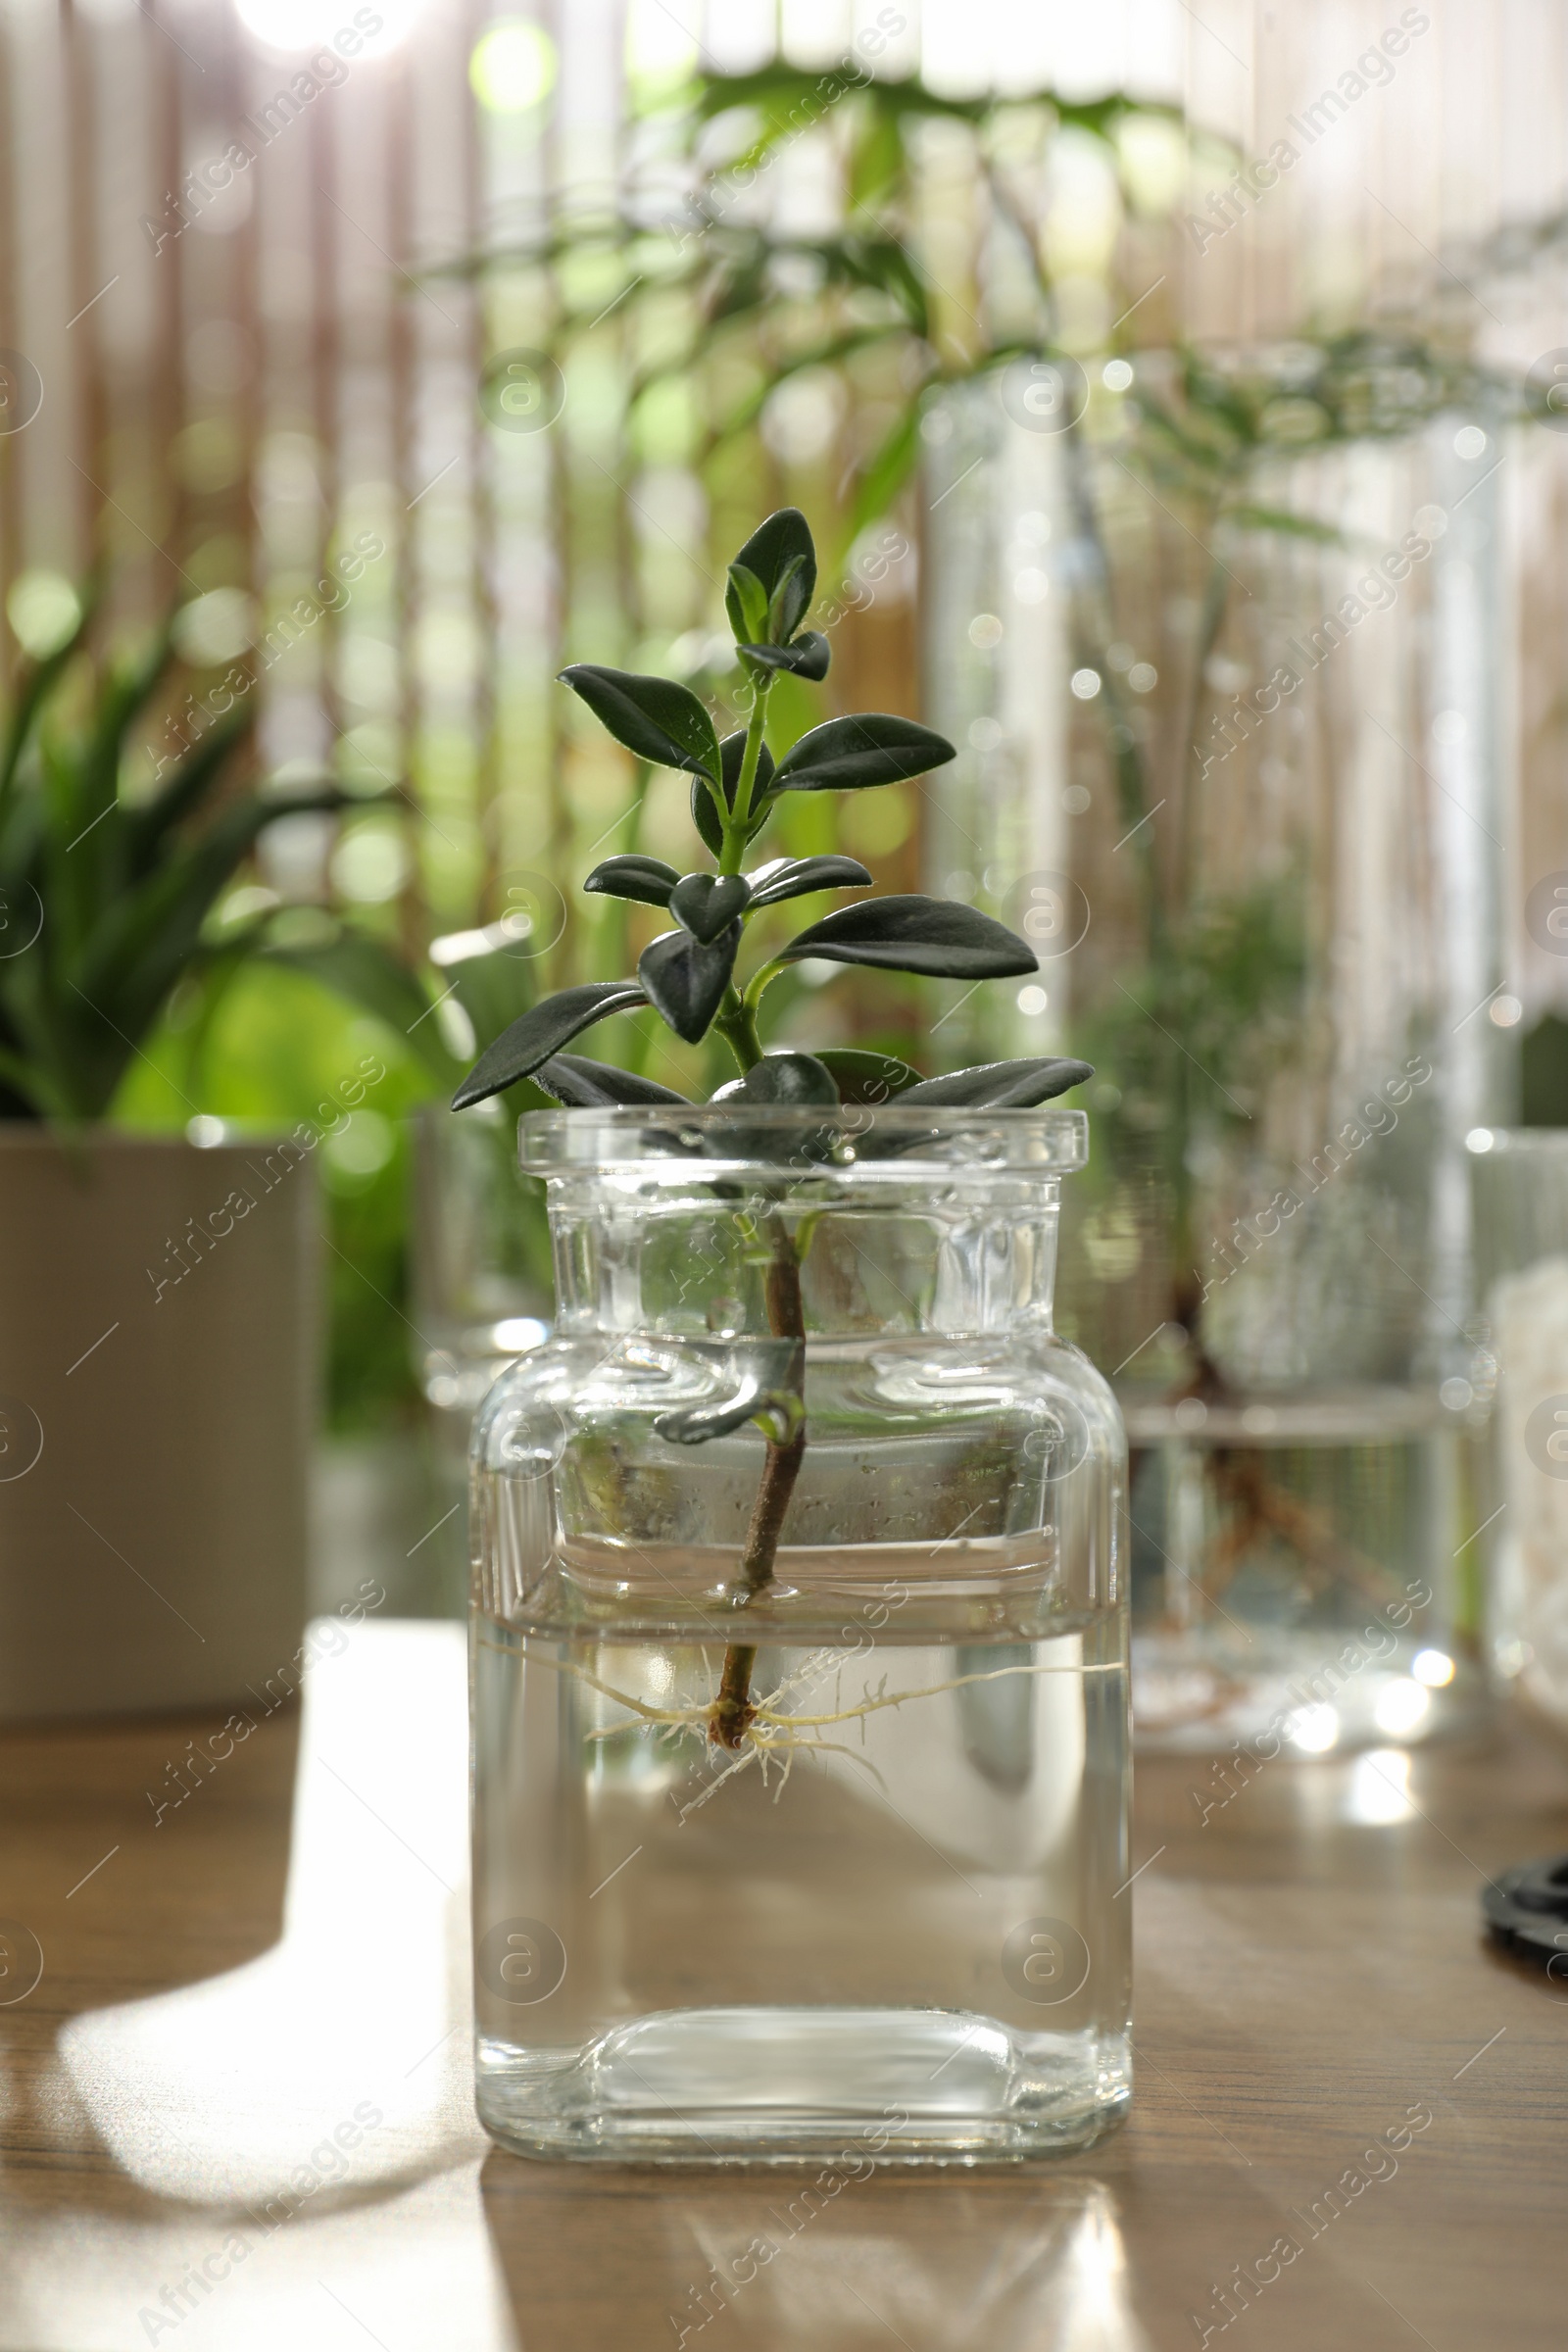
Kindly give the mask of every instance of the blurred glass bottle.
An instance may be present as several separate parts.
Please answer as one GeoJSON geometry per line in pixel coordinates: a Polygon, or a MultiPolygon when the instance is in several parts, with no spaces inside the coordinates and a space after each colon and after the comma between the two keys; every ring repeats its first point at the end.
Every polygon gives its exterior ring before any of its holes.
{"type": "Polygon", "coordinates": [[[472,1420],[489,1388],[505,1368],[549,1338],[549,1247],[542,1209],[518,1170],[514,1116],[500,1102],[490,1102],[456,1115],[442,1102],[424,1105],[413,1117],[414,1206],[412,1266],[414,1369],[430,1407],[432,1469],[437,1507],[447,1514],[429,1540],[441,1555],[431,1570],[457,1612],[466,1588],[466,1536],[461,1506],[466,1500],[467,1448],[472,1420]]]}
{"type": "Polygon", "coordinates": [[[1494,1378],[1485,1539],[1488,1556],[1487,1635],[1494,1670],[1504,1687],[1559,1738],[1568,1734],[1568,1131],[1482,1129],[1468,1139],[1475,1219],[1477,1295],[1488,1322],[1487,1346],[1478,1352],[1477,1388],[1484,1394],[1494,1378]]]}
{"type": "Polygon", "coordinates": [[[955,1059],[1069,1049],[1100,1066],[1088,1099],[1102,1145],[1064,1229],[1060,1323],[1116,1380],[1132,1446],[1133,1701],[1140,1744],[1208,1748],[1254,1740],[1296,1755],[1428,1736],[1471,1721],[1482,1693],[1455,1552],[1476,1523],[1467,1485],[1469,1259],[1463,1136],[1503,1111],[1513,1000],[1500,992],[1503,618],[1494,423],[1474,383],[1422,346],[1354,335],[1248,352],[1139,355],[1095,372],[1041,359],[946,395],[928,415],[929,712],[961,753],[929,786],[932,886],[994,907],[1033,942],[1042,962],[1004,1028],[965,1034],[979,1006],[955,1006],[943,1032],[955,1059]]]}

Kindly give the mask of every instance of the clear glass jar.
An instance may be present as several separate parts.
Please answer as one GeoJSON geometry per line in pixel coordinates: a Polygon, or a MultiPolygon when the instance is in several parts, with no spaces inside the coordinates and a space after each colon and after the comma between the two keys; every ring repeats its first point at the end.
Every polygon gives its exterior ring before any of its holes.
{"type": "MultiPolygon", "coordinates": [[[[1465,1414],[1470,1342],[1464,1136],[1507,1102],[1516,1001],[1502,994],[1506,626],[1494,421],[1446,408],[1432,416],[1410,354],[1349,343],[1206,354],[1204,405],[1183,407],[1184,365],[1141,353],[1126,400],[1032,412],[1006,376],[945,394],[930,456],[930,716],[961,748],[931,781],[930,886],[991,907],[1029,938],[1042,961],[987,1052],[1082,1054],[1095,1064],[1096,1160],[1069,1204],[1058,1322],[1114,1379],[1129,1430],[1134,1713],[1139,1746],[1216,1754],[1211,1790],[1239,1764],[1468,1732],[1486,1708],[1463,1544],[1476,1525],[1465,1414]],[[1133,416],[1174,403],[1214,460],[1175,487],[1133,416]],[[1228,443],[1221,412],[1232,397],[1266,401],[1259,441],[1228,443]]],[[[975,998],[943,1030],[958,1059],[976,1058],[975,998]]]]}
{"type": "Polygon", "coordinates": [[[474,1425],[471,1506],[477,2099],[487,2129],[518,2153],[621,2161],[779,2161],[843,2152],[915,2163],[1028,2157],[1088,2145],[1122,2115],[1129,2093],[1127,1623],[1120,1548],[1126,1449],[1111,1391],[1051,1324],[1060,1175],[1086,1159],[1087,1120],[1078,1111],[735,1110],[534,1113],[523,1121],[523,1165],[547,1181],[558,1288],[557,1333],[500,1379],[474,1425]],[[758,1580],[761,1521],[778,1536],[769,1578],[758,1580]]]}

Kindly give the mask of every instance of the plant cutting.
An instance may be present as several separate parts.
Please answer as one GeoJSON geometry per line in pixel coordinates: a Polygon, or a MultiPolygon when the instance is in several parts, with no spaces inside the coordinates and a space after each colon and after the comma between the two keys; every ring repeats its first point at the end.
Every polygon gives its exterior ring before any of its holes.
{"type": "MultiPolygon", "coordinates": [[[[604,1018],[648,1004],[689,1046],[716,1030],[739,1072],[711,1098],[729,1104],[803,1108],[898,1100],[904,1107],[1029,1108],[1049,1102],[1094,1074],[1088,1064],[1056,1056],[1002,1061],[924,1080],[898,1058],[843,1049],[764,1054],[758,1019],[769,984],[805,957],[972,982],[1034,972],[1038,960],[1023,940],[967,904],[913,895],[856,901],[809,925],[737,978],[747,928],[766,909],[794,899],[870,885],[868,869],[848,856],[774,859],[741,870],[785,793],[865,790],[920,775],[955,757],[948,741],[910,719],[875,712],[825,721],[775,761],[764,737],[769,686],[781,671],[820,681],[830,665],[827,638],[803,626],[815,593],[816,558],[808,524],[798,509],[783,509],[763,522],[729,565],[725,607],[752,697],[747,728],[720,741],[708,710],[691,690],[673,681],[578,663],[561,673],[610,733],[640,759],[691,774],[691,819],[716,866],[685,872],[652,856],[612,857],[592,869],[583,889],[665,908],[677,921],[643,952],[634,980],[594,984],[550,996],[502,1032],[453,1097],[462,1110],[528,1077],[562,1103],[583,1107],[678,1103],[687,1099],[642,1077],[561,1051],[604,1018]]],[[[742,1608],[767,1587],[806,1445],[800,1245],[777,1219],[767,1219],[767,1303],[771,1335],[787,1348],[783,1379],[735,1415],[685,1416],[668,1427],[684,1443],[701,1443],[753,1418],[766,1434],[765,1464],[729,1597],[742,1608]]],[[[739,1642],[729,1646],[708,1732],[717,1745],[739,1748],[755,1717],[748,1690],[756,1653],[739,1642]]]]}
{"type": "Polygon", "coordinates": [[[1123,1922],[1110,1907],[1124,1845],[1125,1667],[1114,1526],[1122,1442],[1109,1391],[1049,1329],[1058,1177],[1083,1160],[1083,1115],[1051,1107],[1091,1070],[1060,1057],[999,1061],[926,1078],[900,1057],[838,1046],[763,1045],[768,990],[805,959],[976,983],[1037,968],[1026,943],[972,906],[916,895],[856,898],[784,936],[775,912],[797,899],[868,887],[868,869],[845,856],[757,857],[785,795],[886,787],[953,758],[948,742],[911,719],[878,712],[825,720],[777,755],[765,739],[769,695],[780,674],[821,679],[830,649],[809,623],[816,557],[804,515],[786,508],[758,528],[728,568],[726,609],[751,700],[745,728],[721,740],[703,701],[674,681],[576,663],[562,678],[637,759],[686,773],[703,866],[637,852],[596,865],[584,886],[670,915],[628,977],[561,990],[509,1025],[455,1093],[459,1110],[528,1079],[563,1107],[523,1119],[524,1165],[547,1179],[560,1298],[557,1336],[497,1382],[474,1428],[476,1932],[481,2116],[510,2144],[535,2154],[751,2157],[812,2152],[897,2084],[912,2161],[1082,2146],[1119,2115],[1127,2097],[1123,1922]],[[734,1067],[708,1102],[571,1048],[593,1025],[650,1011],[688,1049],[717,1038],[734,1067]],[[625,1904],[663,1863],[712,1929],[669,1983],[628,1955],[625,1904]],[[897,1955],[896,1919],[936,1894],[926,1855],[966,1855],[989,1891],[928,1967],[897,1955]],[[832,1866],[809,1867],[789,1824],[823,1801],[789,1777],[808,1762],[843,1802],[832,1866]],[[855,1971],[843,1861],[888,1898],[855,1971]],[[882,1801],[853,1787],[864,1776],[925,1842],[889,1860],[882,1801]],[[771,1951],[760,1924],[788,1883],[800,1914],[771,1951]],[[869,1650],[879,1671],[856,1693],[855,1662],[869,1650]],[[602,1840],[627,1840],[601,1886],[602,1840]],[[957,2061],[988,2033],[980,2067],[957,2061]]]}

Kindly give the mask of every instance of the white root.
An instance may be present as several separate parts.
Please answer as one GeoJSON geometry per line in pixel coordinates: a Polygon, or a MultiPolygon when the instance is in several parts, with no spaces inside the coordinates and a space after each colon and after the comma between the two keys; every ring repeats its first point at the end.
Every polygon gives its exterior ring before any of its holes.
{"type": "MultiPolygon", "coordinates": [[[[1115,1662],[1094,1662],[1063,1666],[1048,1663],[1010,1665],[956,1677],[938,1685],[889,1692],[885,1673],[874,1690],[865,1687],[859,1702],[822,1714],[804,1714],[780,1706],[778,1702],[802,1685],[820,1678],[830,1667],[841,1674],[842,1659],[824,1650],[808,1659],[757,1704],[737,1755],[680,1814],[681,1819],[702,1806],[734,1774],[757,1760],[765,1784],[767,1760],[784,1757],[775,1802],[779,1800],[795,1754],[812,1751],[842,1753],[867,1771],[883,1787],[882,1776],[866,1756],[841,1743],[802,1736],[841,1724],[859,1723],[863,1747],[866,1721],[874,1712],[975,1685],[1017,1676],[1069,1675],[1079,1679],[1088,1674],[1117,1671],[1115,1662]]],[[[712,1709],[711,1699],[680,1708],[657,1708],[602,1680],[584,1666],[529,1651],[528,1660],[583,1683],[656,1730],[676,1738],[691,1732],[707,1743],[712,1709]]],[[[618,1736],[627,1726],[616,1724],[592,1728],[585,1737],[598,1742],[618,1736]]]]}

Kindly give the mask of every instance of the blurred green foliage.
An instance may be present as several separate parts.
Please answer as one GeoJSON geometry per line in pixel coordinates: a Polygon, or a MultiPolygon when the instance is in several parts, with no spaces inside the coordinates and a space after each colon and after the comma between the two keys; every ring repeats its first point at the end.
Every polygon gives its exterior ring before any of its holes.
{"type": "Polygon", "coordinates": [[[431,1073],[386,1023],[356,1010],[319,983],[275,963],[252,961],[223,984],[192,979],[182,984],[112,1105],[117,1123],[145,1131],[182,1132],[193,1115],[210,1115],[274,1132],[316,1119],[370,1054],[386,1068],[339,1132],[325,1139],[317,1157],[323,1199],[327,1425],[336,1435],[383,1428],[412,1416],[420,1404],[411,1354],[409,1238],[410,1153],[406,1115],[432,1095],[431,1073]]]}

